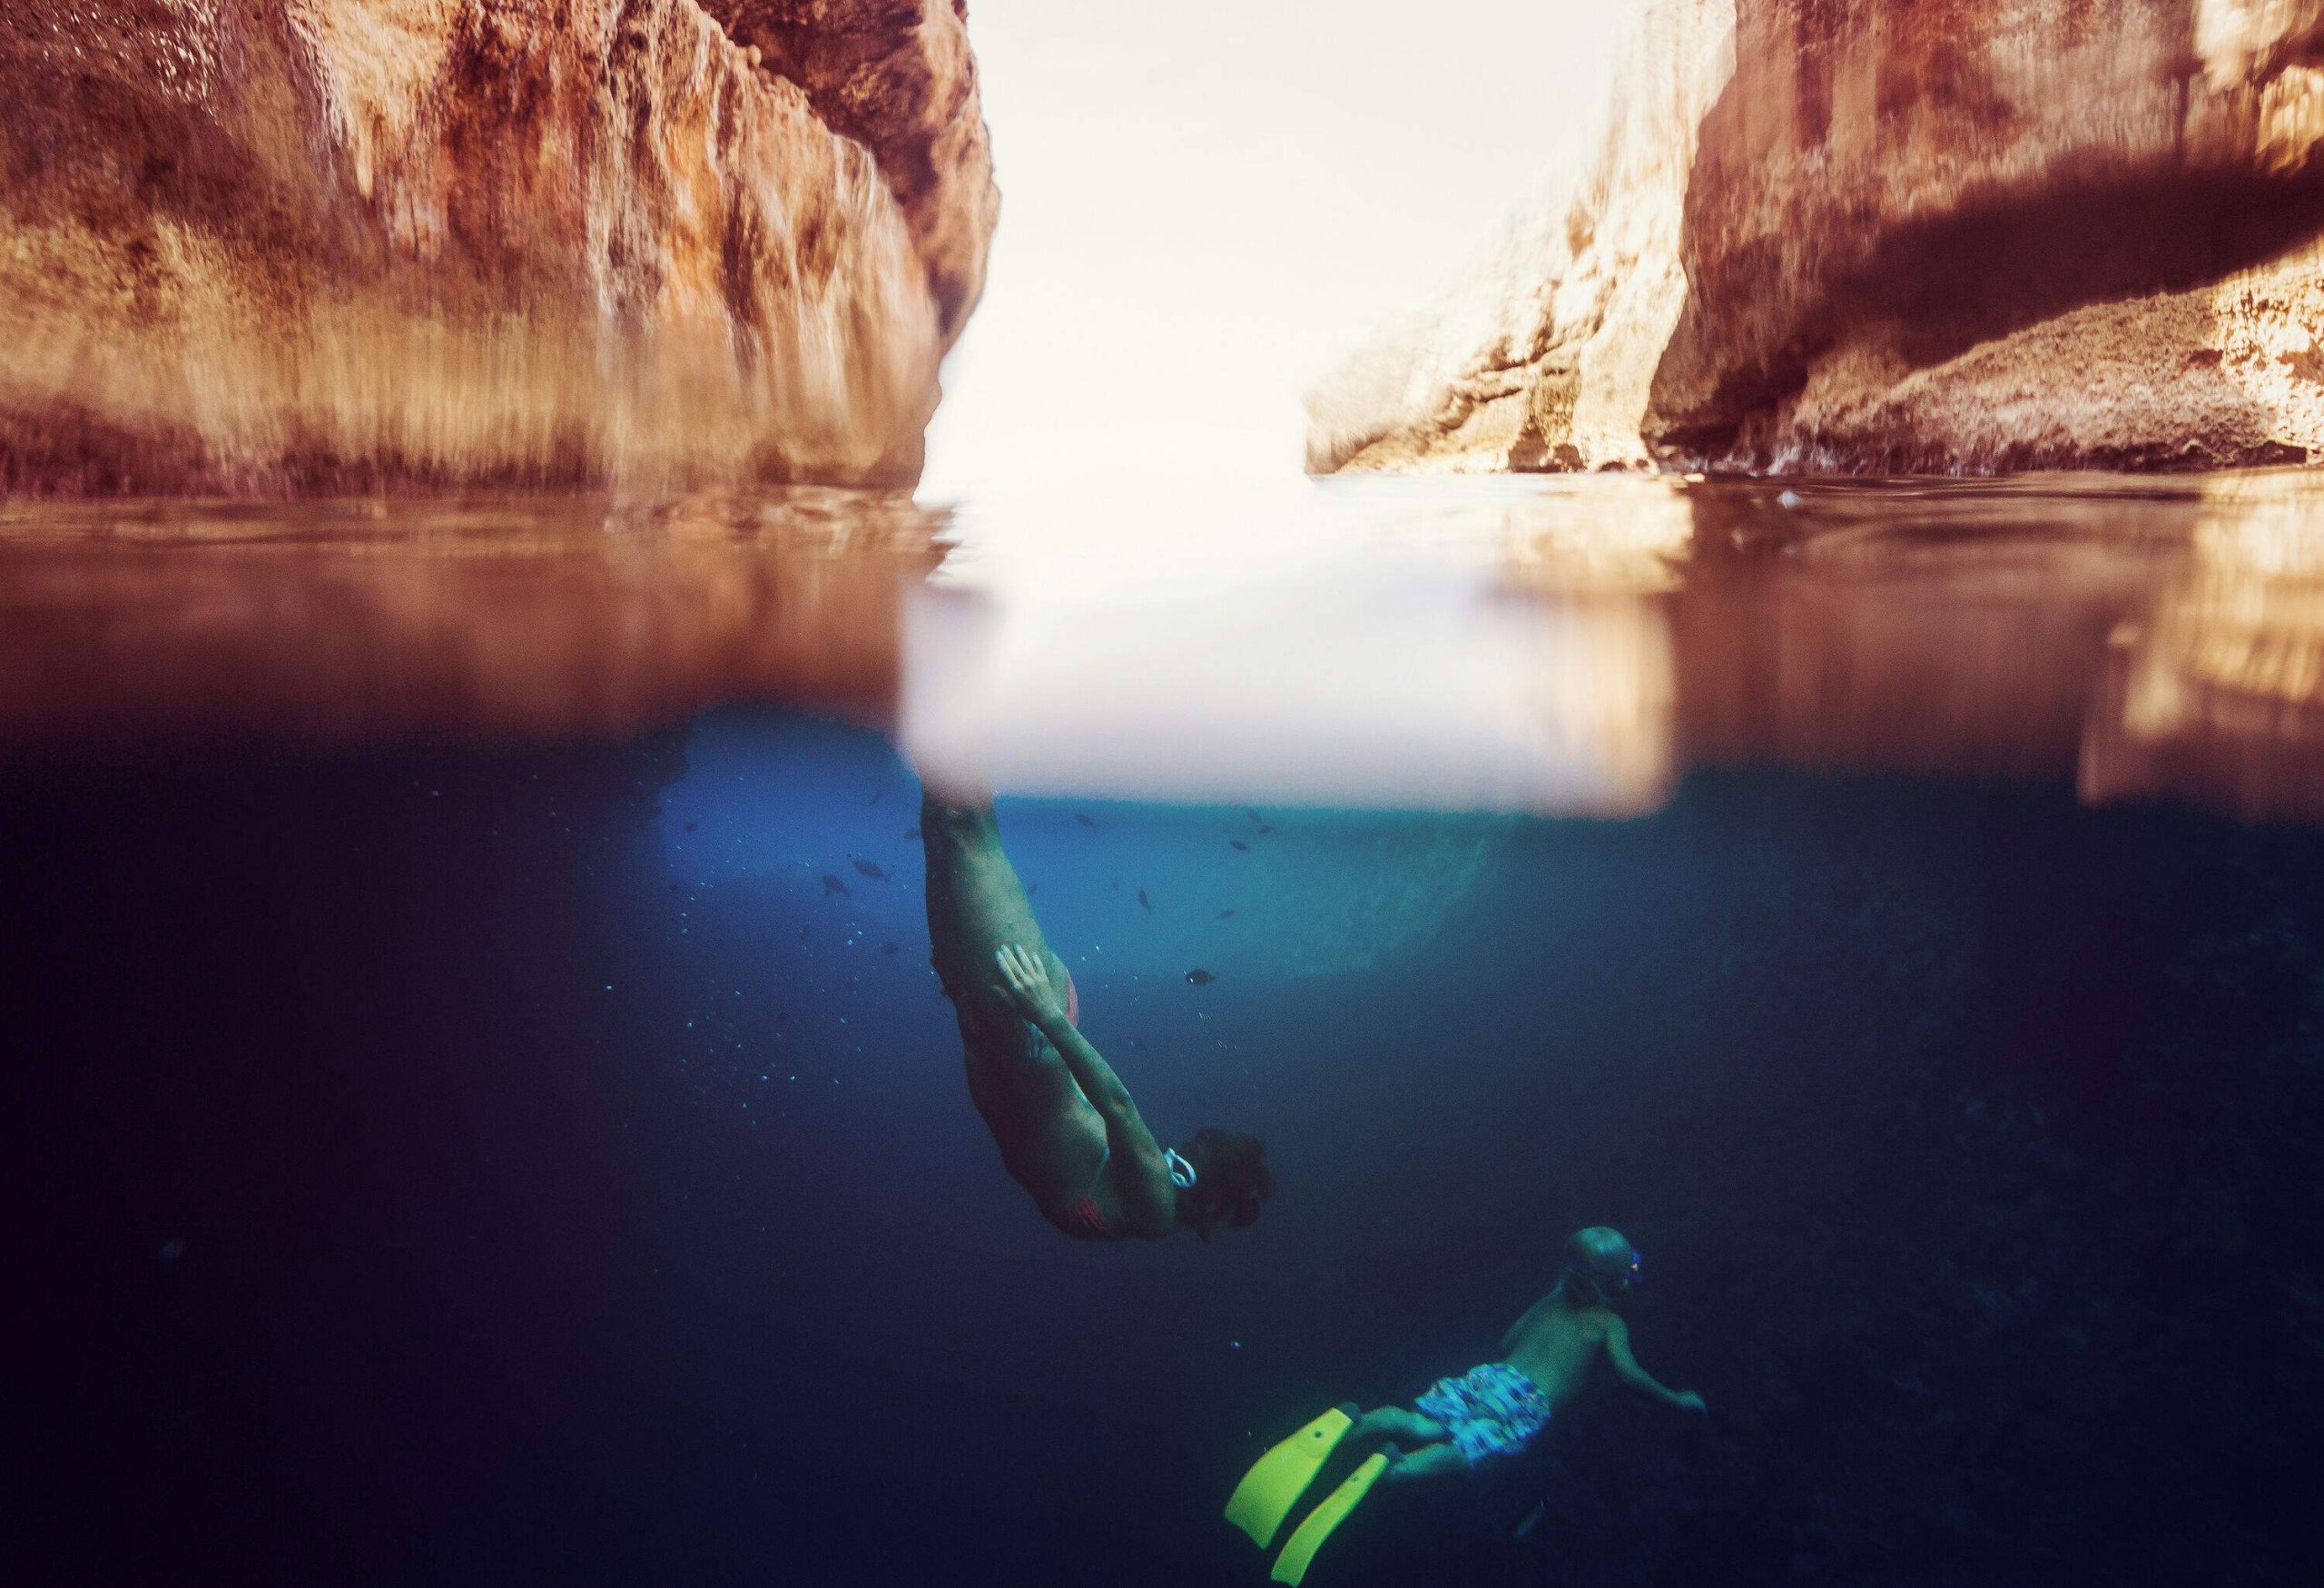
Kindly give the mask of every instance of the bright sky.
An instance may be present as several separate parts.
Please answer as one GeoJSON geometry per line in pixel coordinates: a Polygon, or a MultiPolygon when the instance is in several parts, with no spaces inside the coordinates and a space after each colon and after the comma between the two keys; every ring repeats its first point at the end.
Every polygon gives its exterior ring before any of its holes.
{"type": "Polygon", "coordinates": [[[1301,467],[1305,389],[1384,320],[1430,301],[1498,235],[1509,214],[1559,190],[1593,133],[1614,42],[1635,0],[1440,0],[1426,7],[1395,0],[975,0],[969,16],[1004,202],[984,300],[944,370],[945,398],[931,430],[922,500],[977,501],[1015,496],[1070,478],[1295,478],[1301,467]]]}

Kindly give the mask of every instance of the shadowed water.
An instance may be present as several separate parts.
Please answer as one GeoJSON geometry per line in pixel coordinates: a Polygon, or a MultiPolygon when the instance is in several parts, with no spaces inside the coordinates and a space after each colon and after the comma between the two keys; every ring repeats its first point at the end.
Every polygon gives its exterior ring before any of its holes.
{"type": "Polygon", "coordinates": [[[0,900],[18,931],[0,1014],[15,1058],[26,1467],[0,1530],[0,1574],[29,1582],[1263,1583],[1266,1565],[1219,1512],[1256,1453],[1339,1399],[1383,1405],[1489,1357],[1579,1225],[1613,1223],[1644,1251],[1649,1282],[1624,1307],[1644,1365],[1711,1406],[1696,1422],[1598,1384],[1521,1459],[1456,1484],[1383,1491],[1320,1553],[1309,1583],[2312,1582],[2305,1451],[2324,1376],[2324,505],[2299,475],[1954,486],[1395,481],[1301,490],[1260,514],[1153,487],[1102,502],[924,507],[833,493],[625,504],[575,498],[286,508],[9,507],[0,518],[0,823],[19,838],[0,900]],[[1217,1239],[1098,1247],[1060,1239],[1004,1175],[963,1087],[958,1035],[929,964],[915,772],[998,783],[1001,832],[1098,1045],[1166,1139],[1210,1123],[1260,1133],[1279,1186],[1257,1226],[1217,1239]]]}

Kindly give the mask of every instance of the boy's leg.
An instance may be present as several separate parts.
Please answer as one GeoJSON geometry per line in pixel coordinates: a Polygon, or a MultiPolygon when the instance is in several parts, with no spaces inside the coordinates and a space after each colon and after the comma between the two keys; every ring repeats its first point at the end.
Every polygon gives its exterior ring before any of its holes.
{"type": "Polygon", "coordinates": [[[1347,1435],[1348,1440],[1368,1443],[1395,1442],[1408,1448],[1437,1444],[1449,1438],[1448,1431],[1433,1420],[1406,1408],[1390,1406],[1365,1413],[1347,1435]]]}
{"type": "Polygon", "coordinates": [[[1469,1464],[1450,1440],[1450,1431],[1433,1418],[1401,1407],[1385,1407],[1365,1414],[1348,1435],[1348,1440],[1395,1445],[1401,1449],[1383,1475],[1384,1481],[1396,1482],[1465,1473],[1469,1464]]]}
{"type": "Polygon", "coordinates": [[[1469,1470],[1469,1463],[1457,1447],[1448,1443],[1440,1443],[1401,1455],[1393,1461],[1383,1475],[1383,1481],[1393,1483],[1440,1476],[1462,1475],[1469,1470]]]}

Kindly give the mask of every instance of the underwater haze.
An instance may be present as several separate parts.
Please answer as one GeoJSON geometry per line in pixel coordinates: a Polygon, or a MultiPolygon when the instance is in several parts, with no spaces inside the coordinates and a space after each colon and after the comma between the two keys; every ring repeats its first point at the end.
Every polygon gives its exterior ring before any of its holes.
{"type": "Polygon", "coordinates": [[[2319,502],[2295,476],[2142,482],[1950,487],[1571,481],[1315,488],[1270,549],[1191,526],[1213,599],[1137,570],[1094,586],[1068,531],[833,492],[709,502],[470,501],[454,509],[10,508],[0,523],[0,819],[15,835],[1,992],[23,1170],[16,1445],[0,1567],[28,1583],[1264,1584],[1269,1563],[1220,1514],[1255,1459],[1334,1402],[1393,1405],[1493,1356],[1582,1225],[1615,1225],[1642,1252],[1646,1283],[1621,1304],[1640,1360],[1710,1406],[1689,1418],[1598,1380],[1521,1455],[1461,1482],[1384,1487],[1316,1556],[1312,1584],[2312,1583],[2315,1407],[2324,1396],[2324,684],[2319,502]],[[921,779],[998,784],[1000,833],[1098,1049],[1165,1141],[1210,1124],[1262,1136],[1276,1190],[1253,1228],[1150,1244],[1068,1241],[1009,1180],[970,1099],[922,901],[921,779]]]}

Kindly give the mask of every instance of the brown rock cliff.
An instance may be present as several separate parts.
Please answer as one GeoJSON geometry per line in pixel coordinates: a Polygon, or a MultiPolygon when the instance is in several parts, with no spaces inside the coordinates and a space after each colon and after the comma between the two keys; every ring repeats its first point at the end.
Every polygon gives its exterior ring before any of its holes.
{"type": "Polygon", "coordinates": [[[811,89],[692,0],[25,0],[0,16],[0,470],[13,489],[245,493],[409,483],[907,482],[915,477],[940,353],[974,300],[996,205],[960,12],[950,5],[873,8],[890,54],[919,62],[921,113],[867,144],[828,119],[811,89]]]}
{"type": "Polygon", "coordinates": [[[1595,171],[1571,204],[1556,245],[1506,262],[1505,313],[1481,342],[1429,348],[1397,387],[1372,371],[1368,401],[1350,402],[1344,379],[1317,393],[1310,466],[1354,469],[1728,468],[1859,471],[2207,466],[2300,459],[2324,449],[2324,304],[2316,245],[2323,235],[2324,3],[2293,0],[1650,0],[1595,171]]]}

